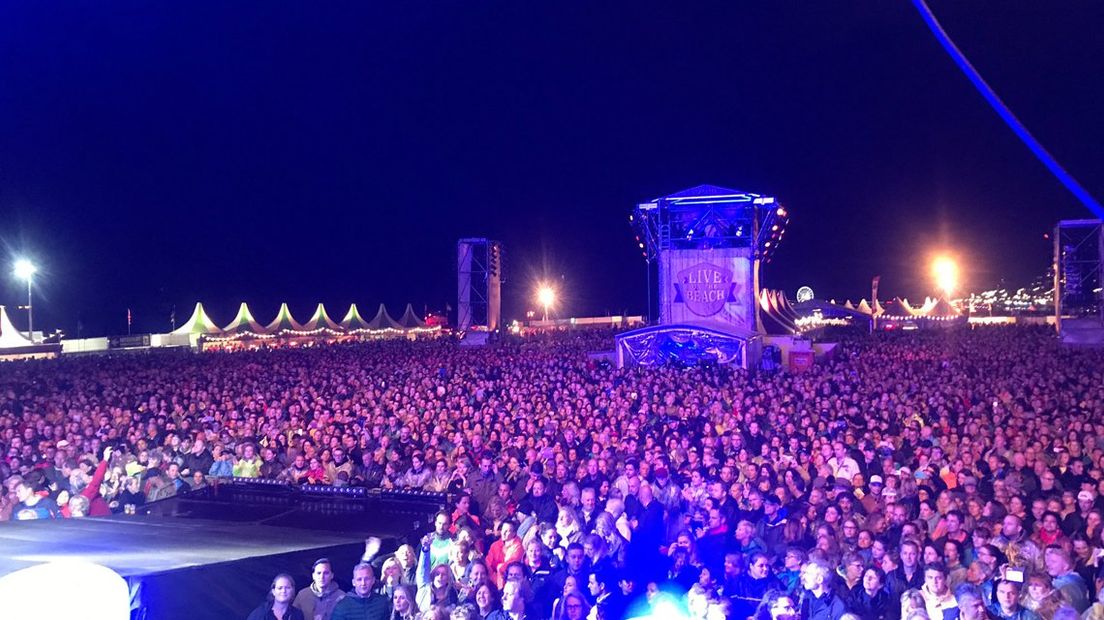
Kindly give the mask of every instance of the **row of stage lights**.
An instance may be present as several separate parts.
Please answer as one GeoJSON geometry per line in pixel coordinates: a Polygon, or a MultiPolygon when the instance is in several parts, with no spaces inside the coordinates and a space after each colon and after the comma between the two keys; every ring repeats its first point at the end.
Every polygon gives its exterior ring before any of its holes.
{"type": "Polygon", "coordinates": [[[230,481],[232,485],[253,488],[266,487],[296,490],[308,495],[364,498],[376,493],[382,498],[389,499],[437,500],[443,498],[445,494],[418,489],[389,489],[371,490],[366,487],[354,486],[339,486],[315,484],[308,484],[296,486],[282,480],[258,478],[232,477],[230,481]]]}
{"type": "MultiPolygon", "coordinates": [[[[760,242],[762,247],[759,248],[760,256],[766,263],[770,262],[773,252],[781,242],[789,220],[788,212],[784,207],[780,206],[769,213],[766,224],[770,225],[769,231],[765,227],[760,232],[760,242]],[[769,237],[766,241],[762,241],[765,232],[769,232],[769,237]]],[[[645,243],[637,233],[634,238],[642,252],[642,256],[645,260],[649,260],[648,254],[645,243]]],[[[695,231],[691,228],[687,235],[687,240],[691,240],[695,231]]],[[[736,236],[740,237],[743,233],[743,226],[737,228],[736,236]]],[[[629,222],[635,224],[635,215],[629,214],[629,222]]],[[[760,199],[755,201],[758,205],[760,199]]]]}

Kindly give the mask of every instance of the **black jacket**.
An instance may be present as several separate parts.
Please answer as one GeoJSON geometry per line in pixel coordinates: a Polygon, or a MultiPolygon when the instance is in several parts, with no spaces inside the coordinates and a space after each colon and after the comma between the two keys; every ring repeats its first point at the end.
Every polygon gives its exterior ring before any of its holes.
{"type": "MultiPolygon", "coordinates": [[[[272,610],[272,603],[266,601],[251,612],[246,620],[275,620],[275,616],[272,610]]],[[[298,607],[290,606],[283,620],[306,620],[303,613],[298,607]]]]}
{"type": "Polygon", "coordinates": [[[862,584],[858,583],[850,592],[848,608],[863,620],[882,620],[888,617],[892,599],[890,594],[885,587],[880,588],[873,597],[867,594],[862,584]]]}

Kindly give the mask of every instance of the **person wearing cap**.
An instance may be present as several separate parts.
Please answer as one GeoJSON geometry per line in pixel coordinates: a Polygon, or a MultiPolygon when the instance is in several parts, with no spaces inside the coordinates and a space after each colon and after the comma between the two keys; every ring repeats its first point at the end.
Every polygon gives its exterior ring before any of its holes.
{"type": "Polygon", "coordinates": [[[773,493],[768,493],[763,496],[763,518],[758,522],[759,536],[769,552],[773,555],[779,555],[785,548],[787,543],[785,539],[785,527],[788,522],[788,512],[781,504],[781,500],[773,493]]]}
{"type": "Polygon", "coordinates": [[[1091,491],[1083,490],[1078,492],[1076,497],[1077,509],[1069,513],[1063,520],[1062,525],[1062,529],[1067,535],[1071,535],[1076,532],[1084,529],[1090,512],[1095,508],[1095,494],[1091,491]]]}
{"type": "Polygon", "coordinates": [[[862,507],[862,511],[868,514],[881,511],[883,499],[882,495],[885,489],[884,481],[882,476],[878,474],[873,474],[868,480],[866,488],[862,490],[857,490],[856,494],[860,496],[859,503],[862,507]]]}

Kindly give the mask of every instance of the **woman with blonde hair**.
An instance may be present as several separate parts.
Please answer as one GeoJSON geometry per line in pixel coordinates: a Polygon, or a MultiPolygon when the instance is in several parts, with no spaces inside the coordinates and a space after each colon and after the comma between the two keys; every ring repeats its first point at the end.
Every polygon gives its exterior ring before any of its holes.
{"type": "Polygon", "coordinates": [[[561,546],[565,548],[572,543],[576,542],[580,542],[582,535],[582,529],[575,511],[567,506],[560,508],[555,525],[556,530],[559,536],[561,546]]]}
{"type": "Polygon", "coordinates": [[[403,572],[400,564],[397,558],[393,556],[386,559],[381,567],[379,583],[376,588],[379,593],[392,598],[396,589],[401,585],[405,585],[403,581],[403,572]]]}
{"type": "Polygon", "coordinates": [[[904,620],[911,618],[916,618],[915,614],[919,613],[925,618],[927,618],[927,612],[926,603],[922,593],[919,589],[913,588],[905,591],[900,598],[901,612],[900,617],[904,620]]]}

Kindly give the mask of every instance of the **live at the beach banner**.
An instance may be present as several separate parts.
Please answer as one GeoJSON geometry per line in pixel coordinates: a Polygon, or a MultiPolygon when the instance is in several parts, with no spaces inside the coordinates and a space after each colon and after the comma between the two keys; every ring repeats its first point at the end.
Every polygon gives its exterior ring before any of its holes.
{"type": "Polygon", "coordinates": [[[666,272],[670,279],[667,300],[668,322],[681,322],[705,319],[727,323],[747,329],[752,328],[750,307],[752,283],[750,261],[746,257],[724,253],[695,251],[686,253],[670,252],[667,256],[666,272]]]}

